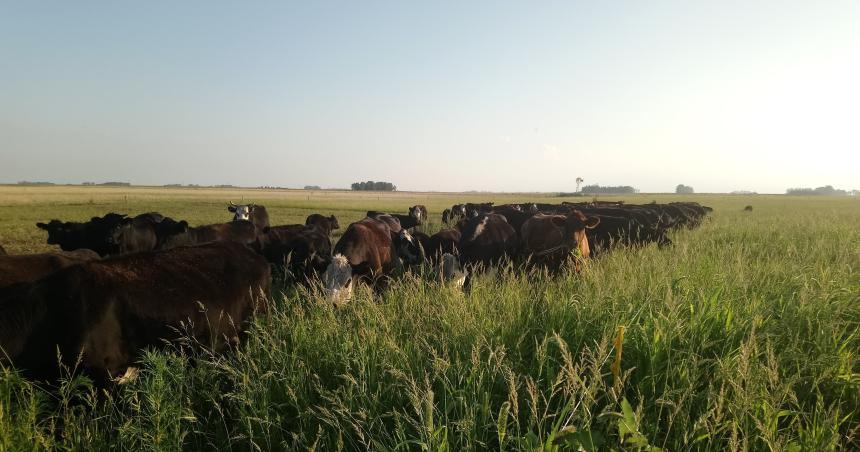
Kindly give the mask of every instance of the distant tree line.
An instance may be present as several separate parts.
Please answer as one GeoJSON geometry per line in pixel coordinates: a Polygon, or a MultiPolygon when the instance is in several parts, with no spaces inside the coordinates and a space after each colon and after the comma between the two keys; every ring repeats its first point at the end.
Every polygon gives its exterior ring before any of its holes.
{"type": "Polygon", "coordinates": [[[35,181],[37,182],[27,181],[20,181],[16,183],[18,184],[16,185],[27,185],[25,186],[34,185],[55,185],[54,183],[50,182],[43,182],[35,181]]]}
{"type": "Polygon", "coordinates": [[[853,191],[849,193],[848,191],[840,189],[836,189],[830,185],[825,185],[827,186],[818,187],[814,189],[810,188],[790,188],[786,190],[786,195],[807,195],[830,196],[843,196],[853,194],[853,191]]]}
{"type": "Polygon", "coordinates": [[[304,190],[321,190],[321,187],[316,185],[306,185],[305,187],[304,185],[304,190]]]}
{"type": "Polygon", "coordinates": [[[597,184],[593,184],[582,187],[582,193],[597,194],[629,194],[636,193],[640,191],[630,186],[601,186],[597,184]]]}
{"type": "Polygon", "coordinates": [[[680,184],[676,186],[675,194],[693,194],[694,190],[692,186],[688,186],[683,184],[680,184]]]}
{"type": "Polygon", "coordinates": [[[366,182],[356,182],[351,185],[351,189],[355,191],[396,191],[396,186],[389,182],[380,182],[368,181],[366,182]]]}

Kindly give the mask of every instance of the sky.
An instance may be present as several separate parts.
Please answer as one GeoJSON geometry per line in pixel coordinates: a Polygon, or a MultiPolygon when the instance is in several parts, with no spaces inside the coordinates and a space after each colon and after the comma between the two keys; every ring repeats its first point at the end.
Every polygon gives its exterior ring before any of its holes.
{"type": "Polygon", "coordinates": [[[860,190],[860,1],[730,1],[714,2],[669,1],[555,2],[263,2],[159,1],[5,2],[0,5],[0,182],[47,181],[62,183],[125,181],[135,184],[230,184],[243,186],[346,187],[358,180],[390,180],[402,190],[574,191],[577,176],[588,184],[631,185],[644,192],[667,192],[683,182],[701,192],[753,191],[782,194],[789,187],[831,186],[860,190]]]}

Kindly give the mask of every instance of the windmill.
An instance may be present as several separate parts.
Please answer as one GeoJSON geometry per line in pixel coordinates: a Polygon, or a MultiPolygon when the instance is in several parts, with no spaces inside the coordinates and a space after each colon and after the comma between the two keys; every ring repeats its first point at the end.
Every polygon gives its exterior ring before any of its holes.
{"type": "Polygon", "coordinates": [[[585,181],[581,177],[577,177],[575,181],[576,181],[576,192],[579,192],[581,183],[585,181]]]}

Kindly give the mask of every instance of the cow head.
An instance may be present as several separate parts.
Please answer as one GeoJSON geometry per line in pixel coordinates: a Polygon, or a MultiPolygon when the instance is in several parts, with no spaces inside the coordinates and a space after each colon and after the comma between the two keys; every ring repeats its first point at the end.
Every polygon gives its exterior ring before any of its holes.
{"type": "MultiPolygon", "coordinates": [[[[594,229],[600,222],[599,217],[586,217],[583,213],[578,210],[573,210],[563,219],[564,234],[565,240],[571,241],[578,251],[580,256],[584,258],[590,257],[590,249],[586,233],[586,229],[594,229]]],[[[577,263],[576,271],[579,271],[579,264],[577,263]]]]}
{"type": "Polygon", "coordinates": [[[341,254],[337,254],[332,259],[323,275],[323,282],[325,289],[327,299],[335,305],[340,305],[350,300],[353,290],[353,275],[352,268],[347,258],[341,254]]]}
{"type": "Polygon", "coordinates": [[[394,238],[394,245],[396,256],[400,258],[405,265],[418,265],[424,262],[425,254],[421,243],[416,239],[407,231],[403,228],[394,238]]]}
{"type": "Polygon", "coordinates": [[[424,220],[424,217],[422,209],[418,206],[417,205],[409,208],[408,215],[413,218],[415,219],[418,224],[422,224],[424,220]]]}
{"type": "Polygon", "coordinates": [[[47,223],[36,223],[36,226],[40,229],[46,230],[48,233],[47,243],[53,245],[57,245],[65,241],[65,239],[80,229],[77,225],[68,222],[64,222],[55,219],[46,224],[47,223]]]}
{"type": "Polygon", "coordinates": [[[233,203],[231,201],[227,208],[228,212],[234,213],[233,221],[247,220],[251,220],[251,215],[253,211],[256,206],[255,204],[250,204],[236,205],[233,203]]]}
{"type": "Polygon", "coordinates": [[[463,270],[458,258],[450,253],[443,253],[436,267],[436,272],[441,283],[453,282],[457,287],[462,287],[466,278],[466,272],[463,270]]]}
{"type": "Polygon", "coordinates": [[[336,230],[339,229],[339,223],[335,215],[330,215],[332,216],[328,217],[331,227],[332,230],[336,230]]]}

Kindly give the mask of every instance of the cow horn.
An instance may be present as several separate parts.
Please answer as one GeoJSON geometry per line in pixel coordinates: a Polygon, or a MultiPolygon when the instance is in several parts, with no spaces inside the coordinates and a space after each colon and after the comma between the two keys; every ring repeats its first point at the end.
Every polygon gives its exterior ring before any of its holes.
{"type": "Polygon", "coordinates": [[[229,206],[236,207],[236,206],[231,200],[229,203],[229,206]]]}

